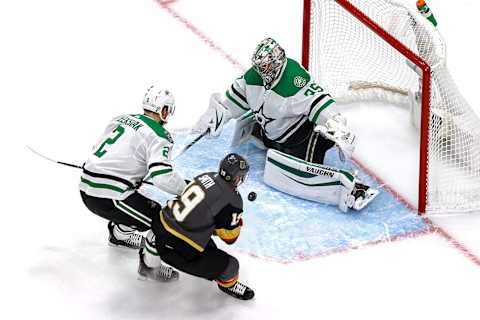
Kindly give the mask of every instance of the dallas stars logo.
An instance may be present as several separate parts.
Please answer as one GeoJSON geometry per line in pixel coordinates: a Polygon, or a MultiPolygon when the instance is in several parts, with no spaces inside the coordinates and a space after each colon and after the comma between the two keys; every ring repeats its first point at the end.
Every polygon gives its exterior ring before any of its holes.
{"type": "Polygon", "coordinates": [[[294,79],[294,85],[299,88],[303,88],[306,85],[307,81],[306,79],[300,76],[296,76],[294,79]]]}
{"type": "Polygon", "coordinates": [[[262,104],[258,111],[254,111],[254,116],[257,122],[258,123],[259,123],[263,130],[266,130],[266,126],[271,122],[275,120],[274,118],[267,117],[264,113],[263,107],[264,109],[264,104],[262,104]]]}

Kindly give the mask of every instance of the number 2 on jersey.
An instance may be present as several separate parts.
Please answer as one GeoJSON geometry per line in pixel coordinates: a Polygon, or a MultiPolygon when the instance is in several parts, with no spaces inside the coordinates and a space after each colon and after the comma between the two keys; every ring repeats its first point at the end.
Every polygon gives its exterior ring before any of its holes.
{"type": "Polygon", "coordinates": [[[100,158],[101,157],[108,151],[104,149],[107,144],[110,145],[114,144],[123,134],[125,131],[125,130],[122,126],[118,125],[112,132],[112,133],[116,133],[116,135],[112,137],[107,138],[101,145],[98,150],[94,153],[94,155],[100,158]]]}
{"type": "Polygon", "coordinates": [[[180,222],[184,221],[189,214],[205,197],[205,193],[200,186],[194,184],[189,187],[185,191],[180,198],[181,202],[184,206],[182,209],[177,201],[173,206],[172,211],[174,216],[176,220],[180,222]]]}

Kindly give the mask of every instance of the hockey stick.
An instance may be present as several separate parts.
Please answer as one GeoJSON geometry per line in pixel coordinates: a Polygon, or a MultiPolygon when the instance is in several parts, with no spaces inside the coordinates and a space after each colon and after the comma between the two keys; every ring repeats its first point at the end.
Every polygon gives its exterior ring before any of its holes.
{"type": "MultiPolygon", "coordinates": [[[[199,141],[206,135],[208,134],[210,129],[208,129],[199,135],[193,140],[182,148],[172,159],[173,160],[177,159],[180,156],[194,145],[199,141]]],[[[153,183],[149,181],[147,181],[151,178],[146,178],[148,179],[142,180],[142,183],[147,183],[145,184],[153,185],[153,183]]]]}
{"type": "MultiPolygon", "coordinates": [[[[83,166],[81,166],[74,164],[64,162],[55,160],[44,155],[40,153],[31,147],[27,145],[25,146],[32,152],[40,157],[41,157],[49,161],[59,164],[71,167],[81,169],[83,169],[83,166]]],[[[206,131],[201,134],[183,148],[174,158],[174,159],[178,157],[190,148],[202,138],[209,132],[208,128],[206,131]]]]}
{"type": "Polygon", "coordinates": [[[172,160],[174,160],[180,156],[194,145],[199,141],[205,136],[209,133],[210,129],[208,129],[199,135],[193,140],[185,146],[174,156],[172,160]]]}
{"type": "MultiPolygon", "coordinates": [[[[81,166],[73,164],[55,160],[50,158],[46,156],[41,154],[29,146],[27,145],[26,147],[35,154],[49,161],[59,164],[75,168],[82,169],[83,169],[83,166],[81,166]]],[[[141,184],[141,183],[145,183],[151,185],[154,183],[146,181],[142,181],[137,187],[138,189],[141,184]]]]}
{"type": "Polygon", "coordinates": [[[73,164],[60,161],[55,160],[50,158],[46,156],[41,154],[29,146],[27,145],[26,147],[35,154],[49,161],[59,164],[75,168],[82,169],[83,169],[83,166],[81,166],[73,164]]]}
{"type": "MultiPolygon", "coordinates": [[[[83,169],[83,166],[81,166],[74,164],[64,162],[55,160],[44,155],[38,152],[29,146],[27,145],[26,147],[35,154],[49,161],[59,164],[75,168],[82,169],[83,169]]],[[[174,158],[173,160],[180,156],[181,155],[186,151],[189,149],[206,135],[209,131],[209,129],[207,129],[207,130],[198,136],[193,140],[185,146],[182,149],[174,158]]],[[[142,183],[153,185],[153,183],[143,179],[142,183]]]]}

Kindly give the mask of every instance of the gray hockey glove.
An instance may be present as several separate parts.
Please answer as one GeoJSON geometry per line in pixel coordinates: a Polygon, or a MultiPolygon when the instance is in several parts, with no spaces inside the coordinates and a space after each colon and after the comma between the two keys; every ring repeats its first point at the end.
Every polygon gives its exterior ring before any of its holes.
{"type": "Polygon", "coordinates": [[[322,125],[317,125],[314,129],[314,131],[319,133],[326,138],[336,143],[339,153],[339,157],[342,162],[352,157],[355,147],[356,140],[356,136],[347,126],[347,120],[340,114],[338,114],[329,119],[322,125]]]}
{"type": "Polygon", "coordinates": [[[192,130],[194,133],[198,133],[200,134],[205,132],[209,129],[208,136],[213,137],[217,137],[222,133],[223,127],[232,117],[230,112],[223,105],[221,101],[221,97],[219,93],[213,93],[210,98],[210,102],[208,108],[195,125],[192,130]]]}

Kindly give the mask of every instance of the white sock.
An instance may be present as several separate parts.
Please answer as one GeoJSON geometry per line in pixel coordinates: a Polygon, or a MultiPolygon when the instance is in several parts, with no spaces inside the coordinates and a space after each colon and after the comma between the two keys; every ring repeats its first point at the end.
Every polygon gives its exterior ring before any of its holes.
{"type": "Polygon", "coordinates": [[[144,259],[145,264],[149,267],[152,268],[160,267],[162,265],[160,257],[156,249],[155,244],[155,238],[154,234],[150,229],[147,234],[146,239],[145,248],[143,249],[144,259]]]}

